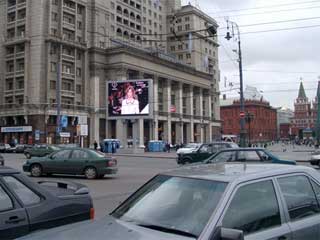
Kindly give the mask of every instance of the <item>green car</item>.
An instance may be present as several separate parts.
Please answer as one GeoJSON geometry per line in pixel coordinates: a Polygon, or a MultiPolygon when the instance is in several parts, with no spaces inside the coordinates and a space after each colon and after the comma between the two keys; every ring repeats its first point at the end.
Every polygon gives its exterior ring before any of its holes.
{"type": "Polygon", "coordinates": [[[29,159],[32,157],[42,157],[52,153],[56,151],[60,150],[60,148],[52,145],[36,145],[31,148],[29,148],[24,151],[24,154],[28,160],[29,159]]]}
{"type": "Polygon", "coordinates": [[[105,174],[116,174],[118,170],[117,165],[117,161],[115,158],[106,156],[104,153],[98,152],[91,149],[75,148],[67,148],[54,152],[48,156],[42,157],[37,157],[27,160],[22,169],[26,172],[30,172],[31,176],[38,177],[44,174],[57,174],[80,175],[85,175],[87,179],[103,178],[105,174]]]}

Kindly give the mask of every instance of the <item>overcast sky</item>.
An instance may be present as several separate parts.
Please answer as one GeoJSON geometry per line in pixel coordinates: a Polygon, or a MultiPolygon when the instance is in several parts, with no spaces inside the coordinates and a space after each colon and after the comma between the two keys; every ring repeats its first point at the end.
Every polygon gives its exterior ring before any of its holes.
{"type": "MultiPolygon", "coordinates": [[[[226,25],[225,16],[229,16],[229,20],[237,22],[240,27],[243,59],[243,66],[244,86],[248,85],[256,87],[263,92],[264,98],[270,102],[272,106],[277,107],[283,106],[293,109],[293,104],[298,94],[299,82],[302,77],[307,96],[310,100],[314,100],[320,73],[320,1],[303,0],[198,0],[200,9],[207,13],[217,21],[220,27],[219,32],[219,56],[221,75],[220,90],[229,97],[233,97],[238,96],[237,90],[230,91],[230,87],[225,88],[225,78],[227,86],[231,83],[239,88],[239,73],[237,59],[237,54],[231,50],[237,49],[237,42],[232,40],[228,41],[222,37],[226,34],[226,25]],[[247,33],[250,32],[265,31],[278,29],[293,28],[298,28],[298,29],[286,31],[284,30],[272,32],[258,33],[247,33]],[[318,27],[304,28],[304,27],[319,25],[318,27]],[[259,24],[255,26],[245,26],[243,25],[259,24]],[[274,23],[262,25],[259,23],[269,23],[274,23]],[[285,21],[287,22],[275,23],[274,22],[285,21]],[[240,11],[229,11],[231,10],[242,10],[240,11]]],[[[188,4],[189,0],[182,0],[183,4],[188,4]]],[[[189,1],[194,5],[195,1],[189,1]]]]}

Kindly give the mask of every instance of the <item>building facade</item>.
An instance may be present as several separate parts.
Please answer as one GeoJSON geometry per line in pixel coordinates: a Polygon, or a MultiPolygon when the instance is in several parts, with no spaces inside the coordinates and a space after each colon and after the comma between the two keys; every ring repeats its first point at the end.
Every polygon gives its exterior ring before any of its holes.
{"type": "Polygon", "coordinates": [[[181,1],[121,0],[115,1],[107,0],[0,0],[0,28],[5,30],[0,32],[0,107],[0,120],[1,130],[0,141],[9,142],[16,138],[21,143],[47,142],[52,143],[60,142],[75,143],[80,142],[78,127],[80,117],[89,125],[88,137],[84,137],[87,145],[105,138],[117,138],[125,142],[137,128],[140,146],[149,140],[161,139],[174,143],[195,141],[200,142],[209,141],[220,136],[219,88],[218,49],[217,39],[205,31],[196,31],[211,26],[218,27],[216,21],[192,6],[181,6],[181,1]],[[106,111],[107,107],[106,85],[107,81],[112,81],[151,78],[153,82],[153,119],[108,119],[106,111]],[[57,124],[58,110],[67,120],[67,124],[62,130],[57,124]],[[195,31],[191,40],[188,34],[195,31]]]}
{"type": "Polygon", "coordinates": [[[312,104],[307,97],[304,88],[302,81],[300,84],[298,96],[294,104],[294,115],[292,119],[291,118],[292,135],[297,137],[301,139],[306,138],[315,137],[317,120],[318,108],[318,97],[320,94],[320,82],[318,82],[318,87],[316,96],[312,104]]]}
{"type": "MultiPolygon", "coordinates": [[[[276,109],[271,107],[269,103],[263,100],[259,100],[245,99],[246,123],[246,137],[247,143],[255,143],[276,140],[277,134],[277,113],[276,109]],[[250,114],[250,120],[247,119],[250,114]]],[[[222,130],[223,134],[232,135],[240,135],[240,104],[239,100],[235,100],[230,104],[221,104],[221,110],[222,130]]]]}
{"type": "Polygon", "coordinates": [[[284,138],[289,138],[291,134],[291,120],[294,116],[294,112],[290,109],[286,108],[278,108],[277,111],[277,138],[283,139],[284,138]]]}

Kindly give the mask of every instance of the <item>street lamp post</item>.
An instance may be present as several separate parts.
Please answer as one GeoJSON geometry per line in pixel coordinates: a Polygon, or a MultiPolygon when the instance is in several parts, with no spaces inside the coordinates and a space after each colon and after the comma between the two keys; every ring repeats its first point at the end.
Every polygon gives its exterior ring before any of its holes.
{"type": "MultiPolygon", "coordinates": [[[[231,25],[232,29],[236,28],[238,33],[238,40],[237,38],[238,44],[238,54],[239,60],[238,58],[239,65],[240,85],[240,145],[241,147],[245,147],[246,143],[245,139],[246,135],[245,124],[245,119],[243,115],[244,115],[245,109],[244,103],[243,84],[243,78],[242,61],[241,42],[240,35],[240,31],[239,27],[236,22],[230,21],[228,19],[228,28],[229,30],[229,22],[231,25]]],[[[226,36],[225,38],[229,41],[233,36],[234,38],[234,33],[232,30],[232,36],[229,31],[228,31],[226,36]]]]}

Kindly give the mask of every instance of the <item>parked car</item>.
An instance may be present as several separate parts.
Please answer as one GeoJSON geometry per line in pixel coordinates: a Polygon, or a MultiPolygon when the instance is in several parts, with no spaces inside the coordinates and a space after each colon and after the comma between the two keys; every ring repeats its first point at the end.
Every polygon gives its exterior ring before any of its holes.
{"type": "Polygon", "coordinates": [[[4,166],[5,161],[4,160],[3,156],[0,154],[0,166],[4,166]]]}
{"type": "Polygon", "coordinates": [[[103,178],[105,174],[116,174],[118,170],[117,165],[117,160],[113,157],[106,156],[104,153],[98,152],[91,149],[73,148],[67,149],[66,148],[55,152],[47,156],[43,157],[37,157],[27,160],[22,169],[26,172],[30,172],[31,176],[38,177],[44,174],[61,174],[84,175],[89,179],[99,178],[103,178]]]}
{"type": "Polygon", "coordinates": [[[8,152],[11,147],[9,144],[0,143],[0,152],[4,153],[8,152]]]}
{"type": "Polygon", "coordinates": [[[242,162],[246,162],[250,163],[253,162],[270,163],[285,164],[296,165],[296,162],[292,160],[282,160],[275,156],[265,149],[263,148],[235,148],[233,149],[225,149],[221,150],[212,156],[205,160],[204,161],[205,163],[226,162],[233,162],[237,161],[242,162]]]}
{"type": "Polygon", "coordinates": [[[92,201],[87,187],[81,184],[64,182],[46,182],[44,181],[37,183],[18,171],[8,167],[0,167],[0,239],[13,239],[27,234],[36,230],[50,228],[70,223],[86,220],[94,217],[94,211],[92,201]]]}
{"type": "Polygon", "coordinates": [[[31,148],[27,148],[24,152],[25,155],[27,159],[30,159],[32,157],[42,157],[52,153],[56,151],[60,150],[60,148],[52,145],[47,145],[43,144],[45,145],[36,145],[31,148]]]}
{"type": "Polygon", "coordinates": [[[306,240],[318,240],[320,236],[319,230],[320,226],[320,175],[316,170],[309,167],[272,164],[222,163],[203,165],[191,165],[159,174],[132,195],[109,215],[97,221],[86,222],[62,227],[32,234],[21,239],[24,240],[54,240],[75,239],[80,240],[113,239],[166,240],[170,239],[181,240],[195,239],[206,240],[256,240],[287,239],[306,240]]]}
{"type": "Polygon", "coordinates": [[[9,150],[8,148],[6,152],[9,153],[24,153],[25,149],[25,145],[21,144],[17,144],[16,146],[12,147],[9,148],[9,150]]]}
{"type": "Polygon", "coordinates": [[[199,143],[191,143],[187,144],[177,150],[177,154],[182,154],[191,153],[191,152],[196,150],[202,145],[199,143]]]}
{"type": "Polygon", "coordinates": [[[177,163],[180,164],[184,164],[191,163],[200,162],[208,158],[217,152],[222,149],[229,148],[238,148],[238,145],[232,142],[212,142],[214,143],[209,143],[203,144],[198,148],[190,152],[184,153],[179,153],[177,156],[177,163]]]}
{"type": "Polygon", "coordinates": [[[311,157],[310,164],[312,165],[316,165],[320,166],[320,151],[318,150],[315,151],[311,153],[311,157]]]}

